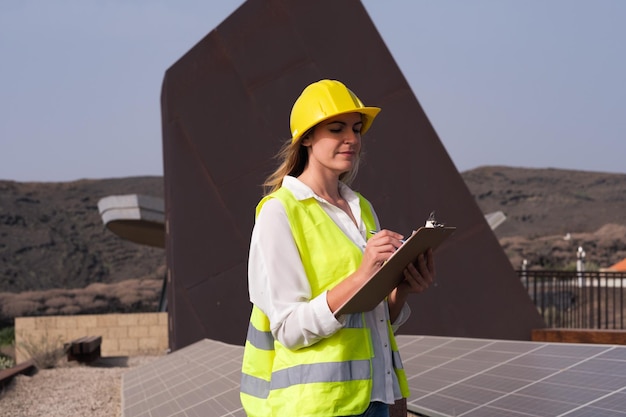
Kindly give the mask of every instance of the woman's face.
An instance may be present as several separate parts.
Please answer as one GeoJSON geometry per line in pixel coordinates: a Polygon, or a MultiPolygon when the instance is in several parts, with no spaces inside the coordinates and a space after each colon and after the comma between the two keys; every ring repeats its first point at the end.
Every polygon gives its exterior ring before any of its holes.
{"type": "Polygon", "coordinates": [[[302,141],[302,145],[308,147],[308,161],[307,168],[329,170],[339,175],[349,171],[354,167],[358,160],[361,148],[361,140],[362,118],[360,113],[355,112],[336,116],[320,123],[302,141]]]}

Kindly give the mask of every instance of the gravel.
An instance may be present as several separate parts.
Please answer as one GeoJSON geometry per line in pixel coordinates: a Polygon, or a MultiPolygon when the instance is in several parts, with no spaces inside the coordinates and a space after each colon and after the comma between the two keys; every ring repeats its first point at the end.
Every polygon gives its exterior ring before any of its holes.
{"type": "Polygon", "coordinates": [[[0,395],[0,417],[81,417],[85,416],[102,417],[121,416],[121,379],[123,374],[131,368],[156,360],[159,356],[136,356],[138,357],[102,358],[88,365],[64,361],[54,368],[38,370],[33,376],[17,375],[0,395]]]}
{"type": "MultiPolygon", "coordinates": [[[[63,361],[54,368],[38,370],[33,376],[17,375],[4,391],[0,393],[0,417],[121,417],[121,379],[123,374],[132,368],[149,363],[160,356],[138,356],[126,358],[102,358],[89,365],[63,361]]],[[[407,417],[416,415],[409,412],[407,417]]]]}

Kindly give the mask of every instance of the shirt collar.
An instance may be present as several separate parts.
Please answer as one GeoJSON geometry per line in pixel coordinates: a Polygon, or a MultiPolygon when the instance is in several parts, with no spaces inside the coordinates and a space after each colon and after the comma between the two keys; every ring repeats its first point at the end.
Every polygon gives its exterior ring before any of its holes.
{"type": "MultiPolygon", "coordinates": [[[[314,198],[319,201],[327,203],[328,202],[313,192],[313,190],[308,186],[295,177],[287,175],[283,179],[282,186],[289,190],[297,200],[303,200],[309,198],[314,198]]],[[[358,197],[354,191],[347,185],[340,181],[339,184],[339,191],[341,195],[351,206],[355,203],[358,204],[358,197]]]]}

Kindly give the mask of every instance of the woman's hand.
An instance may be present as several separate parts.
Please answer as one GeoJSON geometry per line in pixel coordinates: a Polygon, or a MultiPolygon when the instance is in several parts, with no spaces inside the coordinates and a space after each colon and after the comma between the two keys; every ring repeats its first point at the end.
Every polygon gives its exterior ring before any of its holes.
{"type": "Polygon", "coordinates": [[[361,263],[359,267],[355,272],[327,292],[327,302],[331,311],[334,312],[354,293],[354,288],[358,288],[372,276],[389,258],[402,244],[403,235],[387,230],[382,230],[371,237],[367,242],[361,263]]]}
{"type": "Polygon", "coordinates": [[[400,312],[409,294],[413,293],[416,294],[424,292],[434,282],[435,276],[435,269],[433,253],[431,248],[424,254],[420,254],[416,262],[408,265],[404,270],[404,279],[390,294],[388,299],[391,321],[393,322],[400,312]]]}
{"type": "Polygon", "coordinates": [[[361,264],[359,269],[363,269],[367,276],[370,276],[377,271],[402,244],[403,235],[389,230],[381,230],[372,236],[367,242],[364,252],[361,264]]]}
{"type": "Polygon", "coordinates": [[[430,249],[424,254],[420,254],[415,264],[411,263],[405,268],[404,273],[405,279],[400,283],[396,289],[407,293],[420,293],[424,291],[433,283],[435,276],[435,269],[432,249],[430,249]]]}

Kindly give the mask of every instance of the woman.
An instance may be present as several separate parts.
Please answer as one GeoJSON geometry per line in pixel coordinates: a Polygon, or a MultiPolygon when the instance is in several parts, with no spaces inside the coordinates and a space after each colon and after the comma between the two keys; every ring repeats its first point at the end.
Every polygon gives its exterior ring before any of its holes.
{"type": "Polygon", "coordinates": [[[340,81],[321,80],[306,87],[293,105],[290,121],[292,138],[279,153],[281,165],[265,182],[267,194],[257,206],[249,257],[249,292],[253,307],[244,354],[241,387],[241,399],[248,416],[388,416],[388,405],[410,394],[392,331],[407,320],[410,311],[405,301],[409,293],[421,293],[432,283],[434,272],[432,251],[406,267],[404,280],[372,311],[335,317],[334,313],[354,289],[371,276],[401,244],[402,234],[388,230],[370,234],[380,226],[370,202],[348,187],[358,170],[362,134],[366,133],[380,109],[366,106],[340,81]]]}

